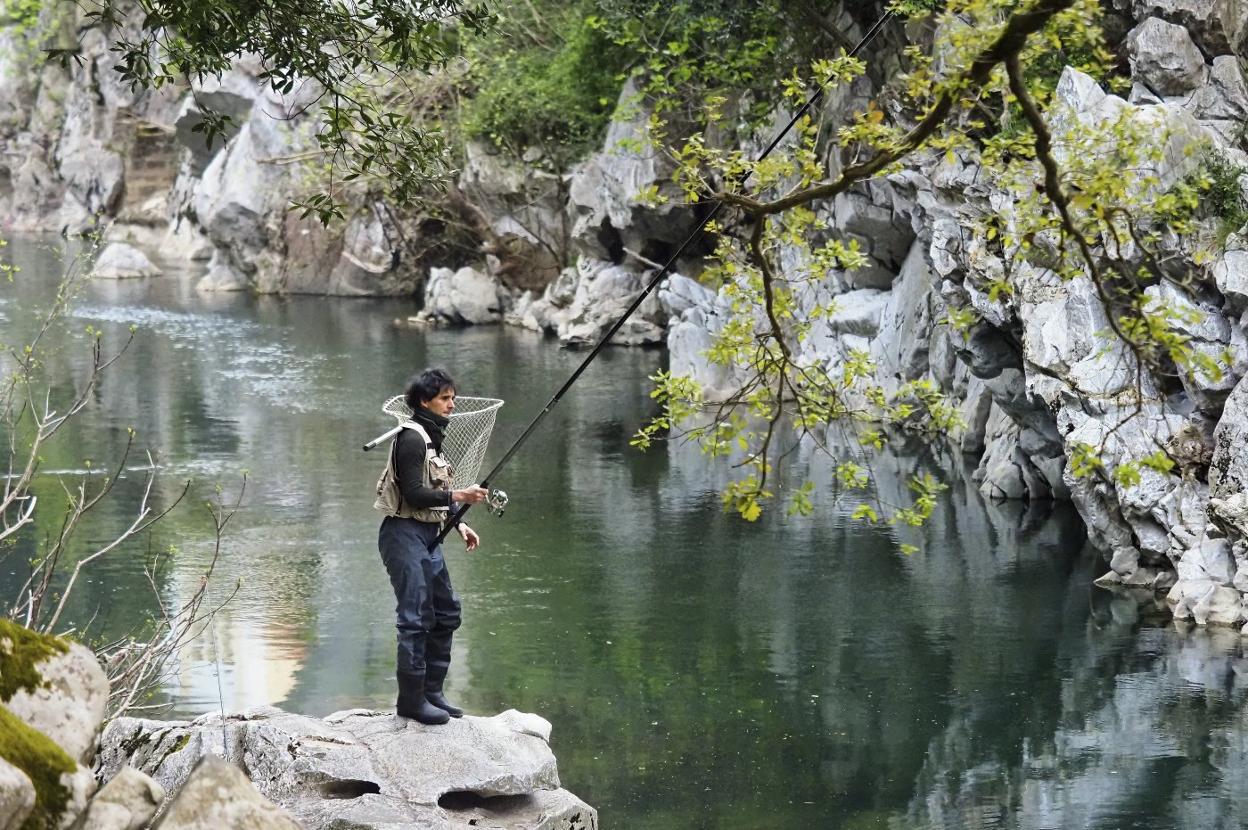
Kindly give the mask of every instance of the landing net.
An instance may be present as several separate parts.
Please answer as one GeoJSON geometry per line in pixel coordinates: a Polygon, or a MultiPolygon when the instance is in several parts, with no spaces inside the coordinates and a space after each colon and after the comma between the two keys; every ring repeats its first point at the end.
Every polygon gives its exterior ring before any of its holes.
{"type": "MultiPolygon", "coordinates": [[[[476,484],[494,426],[497,412],[505,402],[501,399],[474,397],[456,397],[455,402],[456,407],[444,432],[442,454],[453,464],[452,486],[461,487],[476,484]]],[[[403,395],[390,398],[383,406],[383,411],[401,422],[411,419],[412,411],[406,403],[403,395]]]]}

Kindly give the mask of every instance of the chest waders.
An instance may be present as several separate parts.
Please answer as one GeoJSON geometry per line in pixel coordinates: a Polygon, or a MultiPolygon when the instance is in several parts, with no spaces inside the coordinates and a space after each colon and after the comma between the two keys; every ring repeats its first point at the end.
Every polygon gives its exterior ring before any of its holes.
{"type": "MultiPolygon", "coordinates": [[[[396,597],[396,675],[398,684],[397,715],[433,725],[446,723],[450,717],[462,717],[463,711],[446,700],[443,689],[451,658],[453,634],[461,623],[461,604],[453,588],[441,548],[436,542],[439,527],[447,518],[449,508],[410,508],[402,498],[396,464],[398,436],[377,485],[377,499],[374,506],[387,514],[379,528],[378,547],[396,597]]],[[[408,420],[399,426],[406,431],[402,440],[422,440],[425,450],[420,477],[425,488],[449,489],[453,471],[449,463],[436,452],[425,428],[408,420]]]]}

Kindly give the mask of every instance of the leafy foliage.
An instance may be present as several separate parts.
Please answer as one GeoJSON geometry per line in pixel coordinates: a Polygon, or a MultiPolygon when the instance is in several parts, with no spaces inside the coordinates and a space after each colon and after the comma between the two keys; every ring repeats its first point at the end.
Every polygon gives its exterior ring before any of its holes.
{"type": "Polygon", "coordinates": [[[1195,184],[1204,191],[1202,202],[1206,209],[1221,220],[1221,237],[1238,231],[1248,224],[1248,201],[1245,197],[1241,179],[1248,174],[1248,170],[1215,151],[1210,151],[1206,155],[1201,166],[1201,176],[1195,184]]]}
{"type": "MultiPolygon", "coordinates": [[[[97,23],[116,26],[120,77],[134,88],[158,88],[184,80],[200,80],[227,72],[234,60],[245,54],[256,54],[264,67],[263,78],[278,93],[308,92],[321,104],[321,124],[315,141],[342,168],[346,179],[373,177],[396,201],[408,201],[430,182],[449,173],[446,149],[441,137],[391,101],[397,89],[404,89],[406,73],[425,73],[443,65],[457,53],[461,31],[481,31],[492,21],[484,0],[365,0],[353,4],[326,3],[315,0],[230,0],[208,3],[191,0],[106,0],[87,14],[97,23]]],[[[342,206],[329,193],[302,206],[325,221],[342,215],[342,206]]],[[[210,112],[200,127],[210,141],[229,127],[227,116],[210,112]]]]}
{"type": "Polygon", "coordinates": [[[803,0],[784,3],[773,0],[748,4],[722,0],[681,0],[672,4],[649,0],[517,0],[499,5],[497,28],[463,40],[469,68],[463,91],[463,128],[468,135],[488,139],[518,156],[531,147],[542,150],[542,163],[559,169],[599,142],[626,77],[636,78],[639,96],[650,100],[669,121],[702,123],[724,95],[751,100],[745,107],[754,118],[765,117],[786,76],[795,68],[844,39],[833,29],[812,27],[812,20],[827,28],[817,4],[803,0]]]}
{"type": "Polygon", "coordinates": [[[560,171],[599,141],[614,108],[629,53],[585,19],[595,7],[591,1],[515,3],[500,9],[498,27],[464,42],[469,69],[462,90],[462,124],[466,135],[486,139],[520,157],[529,148],[541,149],[540,164],[560,171]]]}

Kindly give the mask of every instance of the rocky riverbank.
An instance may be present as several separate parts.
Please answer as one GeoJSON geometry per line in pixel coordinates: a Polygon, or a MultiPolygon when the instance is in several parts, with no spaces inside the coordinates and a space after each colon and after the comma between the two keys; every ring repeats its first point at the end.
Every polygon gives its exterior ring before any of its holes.
{"type": "MultiPolygon", "coordinates": [[[[108,238],[147,250],[106,249],[97,268],[101,276],[124,277],[197,262],[203,291],[413,296],[425,318],[459,324],[508,323],[550,332],[569,344],[594,342],[689,230],[696,217],[679,205],[669,158],[640,149],[649,114],[629,83],[600,149],[569,170],[553,173],[474,144],[464,147],[465,167],[443,201],[480,248],[466,255],[443,218],[357,193],[346,222],[328,230],[287,210],[290,202],[319,184],[306,165],[314,116],[302,110],[314,89],[280,95],[260,84],[259,68],[241,60],[225,77],[187,89],[135,94],[116,83],[106,34],[67,22],[83,60],[72,69],[49,64],[32,80],[15,54],[0,50],[0,220],[9,228],[78,229],[102,215],[109,221],[108,238]],[[226,142],[208,147],[193,127],[202,120],[201,103],[232,114],[239,125],[226,142]]],[[[976,157],[944,152],[916,154],[904,168],[816,206],[820,222],[868,254],[867,267],[836,274],[802,299],[805,309],[834,302],[837,311],[804,340],[802,360],[836,371],[853,349],[868,351],[889,385],[925,378],[956,402],[966,426],[952,440],[974,468],[982,494],[993,499],[1072,499],[1110,565],[1102,582],[1166,595],[1177,618],[1239,627],[1248,617],[1248,446],[1248,340],[1248,238],[1208,218],[1193,234],[1163,238],[1165,268],[1191,285],[1189,293],[1150,287],[1157,300],[1179,309],[1194,350],[1228,361],[1220,377],[1184,378],[1181,388],[1162,388],[1128,361],[1089,279],[1064,281],[1042,265],[1026,264],[1010,297],[988,290],[1008,264],[977,228],[986,215],[1009,217],[1021,198],[985,175],[976,157]],[[1075,477],[1067,461],[1084,446],[1100,447],[1101,475],[1075,477]],[[1158,448],[1177,461],[1172,469],[1117,473],[1158,448]],[[951,313],[973,310],[976,322],[963,332],[950,325],[951,313]]],[[[1210,147],[1235,170],[1248,167],[1244,144],[1248,89],[1240,64],[1248,34],[1248,13],[1237,5],[1166,0],[1115,0],[1106,28],[1132,78],[1129,93],[1114,96],[1074,69],[1066,69],[1056,91],[1063,119],[1091,126],[1122,118],[1166,136],[1157,180],[1171,182],[1192,174],[1210,147]]],[[[734,377],[702,356],[728,314],[729,297],[677,274],[616,337],[623,344],[667,344],[673,373],[693,375],[713,397],[730,391],[734,377]]],[[[875,73],[826,98],[824,116],[834,125],[877,98],[886,79],[875,73]]],[[[886,66],[905,43],[897,36],[880,38],[873,66],[886,66]]],[[[856,38],[862,27],[845,12],[835,25],[856,38]]],[[[696,277],[702,262],[693,255],[678,270],[696,277]]],[[[765,136],[743,135],[733,145],[750,150],[765,136]]]]}
{"type": "Polygon", "coordinates": [[[94,655],[81,645],[37,634],[5,621],[0,629],[0,829],[76,827],[80,830],[134,830],[149,826],[166,830],[214,830],[221,827],[284,828],[352,827],[509,828],[532,830],[592,830],[597,827],[597,811],[560,786],[555,758],[548,746],[552,726],[541,717],[511,710],[489,718],[468,716],[441,727],[427,727],[382,711],[350,710],[317,720],[268,707],[234,715],[209,714],[192,721],[162,721],[122,717],[103,723],[110,686],[94,655]]]}

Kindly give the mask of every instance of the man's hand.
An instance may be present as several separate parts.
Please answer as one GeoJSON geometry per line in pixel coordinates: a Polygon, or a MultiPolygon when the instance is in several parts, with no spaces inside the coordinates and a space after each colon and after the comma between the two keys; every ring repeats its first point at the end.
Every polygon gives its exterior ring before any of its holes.
{"type": "Polygon", "coordinates": [[[465,504],[478,504],[484,501],[488,496],[488,491],[481,487],[474,485],[469,487],[452,491],[452,501],[456,503],[465,504]]]}
{"type": "Polygon", "coordinates": [[[458,527],[459,532],[466,545],[466,549],[470,552],[476,549],[480,543],[480,538],[477,533],[465,524],[461,523],[458,527]]]}

